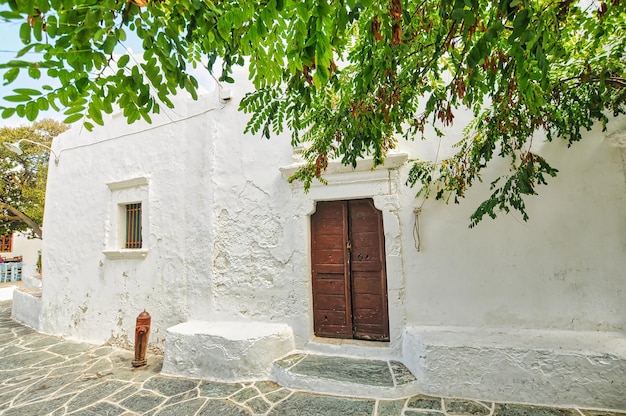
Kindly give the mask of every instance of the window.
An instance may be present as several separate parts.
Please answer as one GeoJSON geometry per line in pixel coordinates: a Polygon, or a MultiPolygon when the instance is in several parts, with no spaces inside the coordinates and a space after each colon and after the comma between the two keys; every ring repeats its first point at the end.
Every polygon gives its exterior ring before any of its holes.
{"type": "Polygon", "coordinates": [[[124,248],[129,249],[135,249],[142,248],[142,229],[141,216],[142,210],[141,203],[133,203],[131,204],[126,204],[125,209],[126,226],[125,227],[126,231],[125,244],[124,248]]]}
{"type": "Polygon", "coordinates": [[[110,190],[109,213],[105,227],[105,248],[102,253],[109,259],[115,260],[120,259],[144,259],[149,254],[149,239],[144,237],[150,235],[149,210],[149,176],[142,176],[114,182],[106,183],[110,190]]]}
{"type": "Polygon", "coordinates": [[[13,235],[11,232],[11,234],[0,237],[0,252],[11,252],[12,250],[12,243],[13,235]]]}

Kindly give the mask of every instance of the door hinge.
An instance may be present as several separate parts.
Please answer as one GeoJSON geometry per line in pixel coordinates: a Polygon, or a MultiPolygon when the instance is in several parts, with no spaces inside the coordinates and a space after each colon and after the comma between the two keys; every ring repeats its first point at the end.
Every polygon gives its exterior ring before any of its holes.
{"type": "Polygon", "coordinates": [[[346,249],[350,250],[352,249],[352,245],[350,241],[347,241],[346,245],[346,249]]]}

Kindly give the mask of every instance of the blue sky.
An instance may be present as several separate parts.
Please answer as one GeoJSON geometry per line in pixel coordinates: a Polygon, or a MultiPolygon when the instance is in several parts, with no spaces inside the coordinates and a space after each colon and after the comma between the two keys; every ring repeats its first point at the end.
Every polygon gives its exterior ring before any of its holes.
{"type": "MultiPolygon", "coordinates": [[[[0,62],[6,62],[15,58],[17,52],[24,46],[19,39],[19,31],[21,23],[8,23],[0,18],[0,62]]],[[[4,70],[0,70],[0,105],[7,103],[1,97],[11,94],[13,88],[27,88],[40,89],[42,85],[48,85],[55,86],[59,84],[56,81],[47,77],[43,71],[40,79],[34,80],[29,77],[25,74],[18,77],[14,82],[9,85],[3,85],[3,80],[4,70]]],[[[207,90],[213,90],[214,84],[208,72],[203,68],[200,67],[195,69],[189,67],[189,72],[197,78],[199,85],[207,90]]],[[[31,123],[27,119],[23,119],[13,115],[10,119],[0,119],[0,127],[12,127],[31,123]]],[[[131,33],[127,33],[128,38],[123,45],[136,53],[141,53],[141,44],[138,38],[131,33]]],[[[53,118],[61,121],[65,118],[63,115],[51,110],[40,114],[38,119],[47,118],[53,118]]],[[[33,61],[41,59],[41,54],[30,52],[19,59],[32,59],[33,61]]],[[[128,52],[119,44],[114,51],[121,54],[128,52]]],[[[2,5],[0,10],[6,10],[8,6],[2,5]]]]}
{"type": "MultiPolygon", "coordinates": [[[[6,62],[15,58],[17,52],[24,47],[19,38],[19,31],[21,23],[9,22],[0,19],[0,62],[6,62]]],[[[1,97],[9,95],[14,88],[29,88],[40,89],[42,85],[48,84],[52,86],[59,85],[56,81],[47,77],[43,71],[40,79],[34,80],[26,75],[20,75],[14,82],[9,85],[4,85],[3,76],[5,71],[0,69],[0,105],[8,104],[1,97]]],[[[26,119],[13,116],[8,119],[0,119],[0,127],[12,127],[31,123],[26,119]]],[[[54,109],[40,114],[38,119],[47,118],[52,118],[62,121],[65,116],[54,111],[54,109]]],[[[129,40],[125,42],[126,46],[135,51],[141,51],[140,44],[138,40],[129,36],[129,40]]],[[[30,52],[19,59],[35,61],[41,59],[41,54],[30,52]]],[[[117,47],[116,52],[125,52],[122,47],[117,47]]],[[[7,10],[8,6],[2,5],[0,10],[7,10]]]]}
{"type": "MultiPolygon", "coordinates": [[[[19,39],[19,30],[20,24],[14,23],[10,23],[0,20],[0,62],[6,62],[14,58],[16,54],[23,46],[19,39]]],[[[0,97],[9,95],[12,89],[20,87],[37,88],[44,84],[47,80],[42,79],[35,81],[26,76],[21,76],[10,85],[4,85],[4,81],[0,83],[0,97]]],[[[0,126],[9,127],[28,124],[28,120],[19,118],[15,116],[7,120],[0,119],[0,126]]],[[[24,59],[37,59],[37,54],[26,54],[24,59]]],[[[51,113],[46,115],[60,120],[62,116],[51,113]]],[[[4,74],[5,70],[0,70],[0,79],[4,74]]],[[[0,104],[5,104],[4,100],[0,99],[0,104]]],[[[48,78],[47,82],[51,82],[48,78]]]]}

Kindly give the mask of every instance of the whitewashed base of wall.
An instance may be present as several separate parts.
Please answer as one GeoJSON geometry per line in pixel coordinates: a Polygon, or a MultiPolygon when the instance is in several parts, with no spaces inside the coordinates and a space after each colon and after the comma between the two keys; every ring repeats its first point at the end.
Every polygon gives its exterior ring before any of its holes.
{"type": "Polygon", "coordinates": [[[162,374],[229,382],[263,380],[268,380],[273,362],[294,350],[294,338],[292,330],[288,325],[245,321],[189,321],[167,329],[162,374]]]}
{"type": "MultiPolygon", "coordinates": [[[[414,374],[418,382],[399,386],[408,391],[384,392],[380,397],[398,397],[404,393],[408,395],[420,393],[437,396],[554,406],[575,406],[603,409],[626,409],[626,334],[614,332],[596,332],[440,327],[409,327],[404,329],[401,356],[396,358],[414,374]]],[[[287,325],[252,322],[220,322],[190,321],[167,329],[163,374],[235,382],[270,379],[292,385],[294,376],[272,366],[273,362],[295,351],[292,331],[287,325]]],[[[329,380],[298,379],[296,389],[321,393],[359,396],[367,386],[353,387],[350,383],[336,384],[329,390],[329,380]]],[[[364,346],[362,355],[354,345],[348,354],[339,355],[372,359],[367,352],[372,349],[364,346]]],[[[304,354],[318,352],[302,350],[296,351],[304,354]]]]}
{"type": "Polygon", "coordinates": [[[500,330],[480,328],[431,327],[411,327],[405,329],[403,336],[403,361],[424,387],[424,393],[450,397],[478,398],[483,400],[557,406],[575,406],[608,409],[626,409],[626,333],[608,332],[510,329],[500,330]]]}
{"type": "Polygon", "coordinates": [[[44,321],[43,315],[42,292],[42,279],[38,276],[25,276],[22,277],[23,287],[13,291],[12,312],[12,318],[42,333],[44,321]]]}

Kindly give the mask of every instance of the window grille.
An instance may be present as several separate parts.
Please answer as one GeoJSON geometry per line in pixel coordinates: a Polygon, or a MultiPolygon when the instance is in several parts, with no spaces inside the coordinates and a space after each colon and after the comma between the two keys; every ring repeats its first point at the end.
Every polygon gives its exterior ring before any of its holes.
{"type": "Polygon", "coordinates": [[[12,241],[13,235],[12,233],[7,235],[0,237],[0,252],[11,252],[12,250],[12,241]]]}
{"type": "Polygon", "coordinates": [[[142,248],[142,235],[141,216],[142,212],[141,203],[126,204],[126,231],[125,248],[132,249],[142,248]]]}

